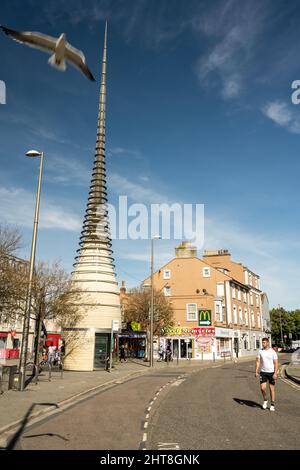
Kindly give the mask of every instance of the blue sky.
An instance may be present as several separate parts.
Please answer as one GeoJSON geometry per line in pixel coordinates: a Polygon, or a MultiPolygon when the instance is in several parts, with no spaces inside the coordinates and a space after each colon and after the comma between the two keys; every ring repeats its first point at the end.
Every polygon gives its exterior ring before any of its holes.
{"type": "MultiPolygon", "coordinates": [[[[48,66],[46,54],[13,42],[4,35],[0,36],[0,79],[6,82],[8,103],[0,106],[0,221],[21,227],[25,243],[20,254],[29,257],[38,161],[26,159],[23,153],[32,147],[45,150],[45,163],[37,257],[49,260],[61,259],[66,269],[71,270],[83,220],[94,153],[104,26],[104,20],[108,18],[107,159],[109,198],[115,204],[119,195],[127,195],[129,203],[180,202],[205,205],[205,249],[229,249],[234,260],[241,262],[261,276],[262,286],[268,294],[271,306],[299,307],[300,267],[299,206],[300,192],[299,181],[300,107],[291,103],[292,82],[300,78],[299,40],[300,6],[298,1],[258,0],[205,0],[126,0],[52,0],[42,3],[35,0],[3,0],[1,4],[1,23],[13,29],[38,31],[55,36],[65,32],[70,43],[84,51],[89,66],[98,82],[92,83],[70,66],[63,74],[48,66]]],[[[150,243],[144,240],[116,240],[113,245],[118,281],[125,280],[128,286],[136,285],[149,274],[150,243]]],[[[156,268],[171,259],[179,240],[156,241],[156,268]]]]}

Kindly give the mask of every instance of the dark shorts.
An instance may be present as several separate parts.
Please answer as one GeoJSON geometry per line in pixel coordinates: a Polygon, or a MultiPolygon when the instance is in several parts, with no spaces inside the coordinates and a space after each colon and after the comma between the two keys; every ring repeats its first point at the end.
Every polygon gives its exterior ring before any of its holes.
{"type": "Polygon", "coordinates": [[[275,385],[275,381],[273,377],[274,373],[270,373],[262,372],[260,374],[260,383],[265,383],[269,382],[269,384],[274,385],[275,385]]]}

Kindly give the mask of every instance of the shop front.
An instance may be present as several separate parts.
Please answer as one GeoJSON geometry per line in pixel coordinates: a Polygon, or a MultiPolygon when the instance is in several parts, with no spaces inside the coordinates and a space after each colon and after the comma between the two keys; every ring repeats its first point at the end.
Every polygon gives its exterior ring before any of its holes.
{"type": "Polygon", "coordinates": [[[229,329],[221,328],[217,327],[215,328],[216,344],[216,350],[217,358],[226,357],[231,357],[233,353],[233,330],[229,329]]]}
{"type": "Polygon", "coordinates": [[[161,329],[160,348],[164,351],[171,349],[173,359],[209,359],[213,357],[214,347],[215,328],[211,327],[204,328],[178,327],[169,327],[161,329]]]}
{"type": "Polygon", "coordinates": [[[122,330],[121,334],[119,334],[119,350],[124,344],[125,351],[125,355],[132,358],[143,359],[146,357],[146,340],[147,336],[146,332],[142,331],[137,332],[122,330]]]}

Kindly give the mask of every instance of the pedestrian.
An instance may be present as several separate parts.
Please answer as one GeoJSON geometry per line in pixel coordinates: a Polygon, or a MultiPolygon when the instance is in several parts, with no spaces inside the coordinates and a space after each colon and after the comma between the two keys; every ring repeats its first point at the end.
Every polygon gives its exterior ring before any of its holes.
{"type": "Polygon", "coordinates": [[[164,357],[164,348],[162,344],[161,343],[159,353],[159,357],[158,361],[163,361],[164,357]]]}
{"type": "Polygon", "coordinates": [[[256,363],[256,368],[255,375],[256,377],[260,376],[260,386],[264,401],[262,407],[263,409],[267,409],[268,405],[267,394],[266,395],[267,382],[269,383],[269,387],[271,400],[270,411],[275,411],[275,381],[278,377],[278,356],[276,352],[271,348],[270,349],[269,339],[266,337],[262,339],[262,344],[263,348],[259,352],[257,356],[256,363]]]}
{"type": "Polygon", "coordinates": [[[56,348],[52,343],[52,345],[48,347],[48,362],[51,366],[54,361],[55,357],[55,352],[56,348]]]}
{"type": "Polygon", "coordinates": [[[125,347],[124,344],[122,344],[120,350],[120,362],[122,362],[122,358],[126,363],[125,351],[125,347]]]}

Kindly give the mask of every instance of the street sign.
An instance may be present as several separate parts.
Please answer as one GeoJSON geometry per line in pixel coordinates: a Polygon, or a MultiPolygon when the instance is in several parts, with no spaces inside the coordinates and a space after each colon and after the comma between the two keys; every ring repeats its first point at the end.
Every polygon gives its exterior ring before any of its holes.
{"type": "Polygon", "coordinates": [[[117,320],[112,320],[112,330],[114,331],[118,331],[119,329],[119,321],[117,320]]]}
{"type": "Polygon", "coordinates": [[[198,312],[198,316],[199,326],[211,326],[211,318],[212,320],[211,310],[204,309],[199,309],[198,312]]]}
{"type": "Polygon", "coordinates": [[[284,336],[285,340],[287,337],[287,335],[285,333],[284,336]]]}

